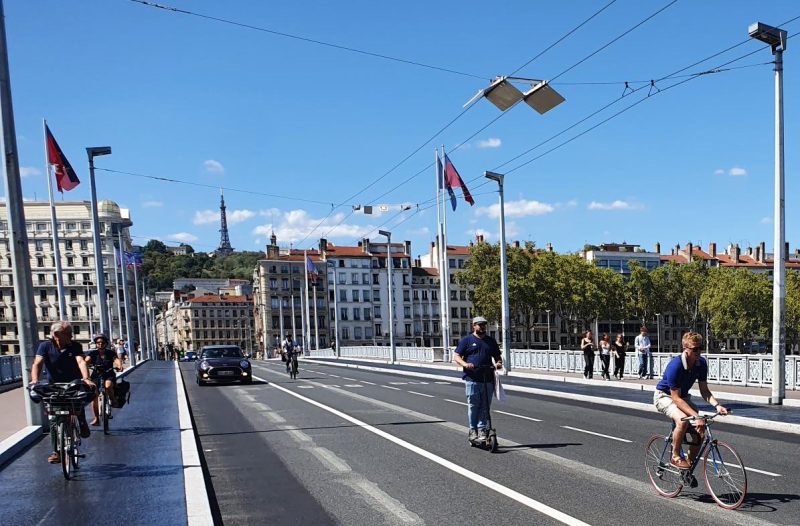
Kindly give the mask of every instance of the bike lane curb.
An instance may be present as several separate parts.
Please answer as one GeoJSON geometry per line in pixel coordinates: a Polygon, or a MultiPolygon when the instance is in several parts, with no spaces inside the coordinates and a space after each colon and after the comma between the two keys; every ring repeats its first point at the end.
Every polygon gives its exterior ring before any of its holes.
{"type": "MultiPolygon", "coordinates": [[[[41,426],[26,426],[0,443],[0,469],[37,442],[41,438],[45,435],[45,429],[41,426]]],[[[130,374],[149,360],[144,360],[129,368],[116,376],[118,380],[130,374]]]]}
{"type": "MultiPolygon", "coordinates": [[[[649,412],[658,412],[651,403],[636,402],[620,400],[611,400],[605,397],[560,392],[537,388],[504,384],[502,388],[506,391],[514,391],[551,397],[567,399],[601,405],[605,405],[649,412]]],[[[414,377],[449,381],[453,383],[462,383],[461,378],[431,373],[425,373],[357,364],[341,363],[326,361],[319,361],[312,359],[300,359],[304,362],[367,370],[378,372],[390,373],[414,377]]],[[[724,423],[800,435],[800,424],[796,424],[730,415],[725,417],[724,423]]],[[[702,411],[701,414],[713,414],[702,411]]],[[[721,397],[723,393],[718,393],[721,397]]]]}
{"type": "Polygon", "coordinates": [[[188,526],[213,526],[214,522],[210,502],[199,451],[196,432],[188,402],[185,386],[179,363],[175,362],[176,391],[179,416],[179,424],[184,481],[185,499],[188,526]]]}

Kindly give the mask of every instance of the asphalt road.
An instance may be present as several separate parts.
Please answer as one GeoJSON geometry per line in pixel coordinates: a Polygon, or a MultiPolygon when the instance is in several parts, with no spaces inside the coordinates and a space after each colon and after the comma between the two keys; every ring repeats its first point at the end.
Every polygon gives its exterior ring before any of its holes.
{"type": "Polygon", "coordinates": [[[651,434],[667,432],[668,424],[660,415],[513,392],[505,402],[493,401],[493,421],[502,440],[499,453],[494,455],[467,445],[463,386],[320,364],[302,364],[299,380],[290,380],[279,363],[256,364],[255,375],[265,381],[248,386],[196,386],[191,364],[181,364],[218,516],[223,524],[567,524],[717,524],[721,525],[800,524],[800,498],[797,481],[797,436],[728,425],[715,425],[718,438],[733,443],[750,470],[748,498],[740,510],[729,512],[715,506],[702,484],[674,499],[661,499],[647,482],[643,466],[643,446],[651,434]]]}

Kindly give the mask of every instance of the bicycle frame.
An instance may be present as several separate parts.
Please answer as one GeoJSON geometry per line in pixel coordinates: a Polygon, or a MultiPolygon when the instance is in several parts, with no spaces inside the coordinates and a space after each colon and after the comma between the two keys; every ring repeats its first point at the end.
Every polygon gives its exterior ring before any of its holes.
{"type": "MultiPolygon", "coordinates": [[[[686,470],[687,474],[692,474],[707,450],[709,449],[715,440],[711,430],[711,426],[707,425],[704,438],[700,445],[700,447],[688,470],[686,470]]],[[[673,440],[673,433],[676,425],[673,421],[669,434],[665,438],[665,445],[660,457],[662,464],[669,464],[672,452],[671,448],[673,440]]],[[[681,458],[686,458],[682,446],[680,449],[680,454],[681,458]]]]}

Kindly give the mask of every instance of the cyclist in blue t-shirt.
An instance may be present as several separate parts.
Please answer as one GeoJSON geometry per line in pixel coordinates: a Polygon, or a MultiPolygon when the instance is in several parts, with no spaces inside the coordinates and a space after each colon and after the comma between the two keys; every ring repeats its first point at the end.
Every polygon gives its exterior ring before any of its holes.
{"type": "Polygon", "coordinates": [[[659,412],[674,420],[675,426],[673,433],[671,464],[681,469],[689,468],[699,449],[705,430],[705,421],[696,419],[693,423],[695,436],[689,449],[689,459],[680,458],[680,448],[690,423],[681,419],[687,416],[699,416],[699,409],[691,400],[690,389],[697,383],[702,397],[722,415],[728,414],[728,410],[718,402],[709,389],[707,384],[708,366],[705,358],[701,357],[703,338],[699,333],[689,331],[682,338],[682,353],[671,360],[666,367],[654,393],[654,403],[659,412]]]}
{"type": "Polygon", "coordinates": [[[461,339],[454,353],[454,361],[460,366],[464,368],[463,378],[465,382],[468,407],[467,412],[470,441],[477,439],[480,434],[485,439],[489,432],[488,427],[489,412],[494,386],[494,368],[502,369],[502,356],[498,345],[495,339],[486,334],[487,319],[479,316],[472,319],[473,333],[461,339]]]}

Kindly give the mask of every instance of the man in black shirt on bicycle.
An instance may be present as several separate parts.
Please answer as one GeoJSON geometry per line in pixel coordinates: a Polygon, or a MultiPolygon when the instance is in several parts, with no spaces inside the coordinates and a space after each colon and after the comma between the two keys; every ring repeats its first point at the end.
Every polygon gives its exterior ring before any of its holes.
{"type": "Polygon", "coordinates": [[[286,368],[286,372],[289,373],[293,358],[296,362],[297,351],[295,346],[293,342],[293,338],[287,335],[284,342],[282,342],[282,352],[285,358],[286,368]]]}
{"type": "MultiPolygon", "coordinates": [[[[31,368],[30,386],[38,384],[43,365],[46,370],[50,383],[68,383],[74,380],[81,380],[90,388],[94,389],[95,385],[91,380],[82,349],[79,343],[73,341],[73,330],[70,322],[61,320],[52,324],[50,330],[52,337],[46,341],[40,343],[31,368]]],[[[50,425],[50,436],[53,452],[48,458],[48,462],[56,464],[61,462],[57,447],[56,426],[50,425]]],[[[91,435],[83,409],[78,416],[81,437],[87,438],[91,435]]]]}

